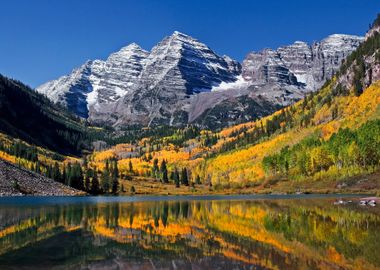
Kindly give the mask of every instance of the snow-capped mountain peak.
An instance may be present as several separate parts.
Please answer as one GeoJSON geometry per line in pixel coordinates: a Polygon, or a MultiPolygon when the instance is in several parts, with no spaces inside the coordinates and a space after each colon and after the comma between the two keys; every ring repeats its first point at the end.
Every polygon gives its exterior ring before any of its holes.
{"type": "Polygon", "coordinates": [[[316,90],[337,70],[345,57],[358,47],[363,38],[355,36],[336,34],[327,37],[321,41],[311,44],[301,41],[296,41],[291,45],[249,53],[242,65],[228,56],[220,56],[204,43],[184,33],[174,31],[171,35],[164,38],[149,52],[143,49],[137,43],[132,43],[111,54],[105,61],[101,60],[88,61],[70,74],[40,86],[37,90],[56,102],[64,104],[73,112],[94,122],[104,122],[117,126],[129,124],[156,125],[183,125],[193,121],[203,123],[202,117],[210,118],[217,125],[226,125],[225,120],[236,122],[259,116],[281,106],[287,105],[304,96],[305,93],[316,90]],[[225,110],[234,110],[233,114],[225,110]],[[215,115],[211,112],[215,108],[215,115]]]}
{"type": "Polygon", "coordinates": [[[86,118],[89,116],[89,111],[93,109],[100,109],[101,104],[105,104],[115,102],[121,97],[125,95],[132,90],[142,70],[149,52],[145,51],[135,43],[133,43],[111,54],[106,61],[100,60],[90,60],[70,74],[53,81],[46,83],[38,87],[37,91],[45,95],[55,102],[61,103],[80,116],[86,118]]]}

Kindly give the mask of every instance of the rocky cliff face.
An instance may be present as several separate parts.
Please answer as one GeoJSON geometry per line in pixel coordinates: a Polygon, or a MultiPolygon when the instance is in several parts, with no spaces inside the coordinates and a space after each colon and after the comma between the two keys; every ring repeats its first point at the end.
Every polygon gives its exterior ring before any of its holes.
{"type": "Polygon", "coordinates": [[[128,94],[118,102],[112,114],[120,116],[116,122],[117,125],[132,124],[154,125],[155,124],[178,125],[186,124],[188,120],[188,109],[190,97],[203,92],[209,92],[213,87],[225,82],[225,83],[234,82],[241,69],[239,63],[227,57],[220,57],[204,44],[189,36],[175,31],[171,36],[166,38],[153,48],[140,75],[137,86],[134,91],[128,94]]]}
{"type": "Polygon", "coordinates": [[[281,47],[276,50],[267,49],[257,53],[253,52],[249,54],[244,61],[242,74],[244,79],[248,81],[252,90],[260,92],[273,102],[282,105],[287,105],[302,97],[307,93],[319,89],[327,79],[331,78],[339,68],[342,62],[352,51],[358,47],[363,40],[362,37],[335,34],[311,45],[304,42],[298,41],[291,45],[287,46],[281,47]]]}
{"type": "Polygon", "coordinates": [[[362,43],[355,52],[350,55],[342,66],[336,82],[337,92],[348,91],[353,90],[356,95],[360,95],[362,91],[376,81],[380,80],[380,53],[379,49],[380,39],[380,17],[378,17],[371,29],[367,33],[365,36],[365,42],[362,43]]]}
{"type": "Polygon", "coordinates": [[[148,52],[142,49],[137,44],[133,43],[110,55],[106,61],[96,60],[87,62],[79,68],[74,70],[71,74],[62,77],[58,79],[44,84],[37,88],[37,91],[45,95],[53,101],[67,106],[69,110],[84,118],[88,118],[93,110],[101,110],[102,105],[115,102],[121,97],[127,94],[134,86],[145,64],[148,52]]]}
{"type": "Polygon", "coordinates": [[[105,61],[96,60],[88,62],[71,74],[40,86],[37,90],[56,102],[63,103],[73,112],[96,123],[105,123],[120,126],[133,124],[146,125],[174,125],[178,126],[194,123],[209,127],[218,127],[254,119],[269,113],[278,108],[289,104],[303,97],[306,93],[316,90],[338,70],[343,59],[358,47],[363,38],[349,35],[332,35],[321,41],[311,45],[298,41],[291,45],[278,48],[277,50],[268,49],[250,53],[241,65],[227,56],[219,56],[204,44],[189,36],[175,31],[171,36],[165,38],[149,52],[143,50],[134,43],[113,54],[105,61]]]}

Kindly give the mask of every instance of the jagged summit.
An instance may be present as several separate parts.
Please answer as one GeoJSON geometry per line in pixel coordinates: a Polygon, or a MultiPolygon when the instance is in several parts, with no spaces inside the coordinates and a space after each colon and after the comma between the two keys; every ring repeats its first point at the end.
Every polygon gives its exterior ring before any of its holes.
{"type": "Polygon", "coordinates": [[[175,30],[171,36],[174,37],[179,37],[188,38],[195,39],[190,36],[186,34],[179,31],[175,30]]]}
{"type": "Polygon", "coordinates": [[[303,97],[305,93],[318,89],[340,66],[343,59],[358,47],[363,38],[355,36],[339,34],[331,35],[320,41],[310,44],[299,40],[290,45],[249,53],[242,65],[228,56],[220,56],[204,43],[184,33],[175,30],[171,35],[164,38],[148,52],[134,42],[111,54],[105,61],[101,60],[88,61],[70,74],[36,88],[55,102],[63,104],[78,115],[94,122],[100,122],[120,126],[130,124],[153,125],[185,125],[190,122],[214,122],[216,126],[230,124],[260,116],[260,112],[268,113],[277,106],[287,105],[303,97]],[[206,117],[212,119],[201,120],[206,117]]]}
{"type": "Polygon", "coordinates": [[[129,92],[136,82],[142,70],[147,57],[150,54],[135,43],[132,43],[111,54],[106,61],[100,60],[90,60],[70,74],[53,81],[44,84],[37,88],[37,91],[49,97],[52,101],[60,103],[66,106],[72,111],[81,117],[88,118],[92,109],[100,109],[102,105],[114,102],[129,92]]]}
{"type": "Polygon", "coordinates": [[[363,41],[363,37],[339,34],[334,34],[327,37],[321,41],[310,44],[301,41],[297,41],[290,45],[280,47],[276,50],[270,49],[265,49],[259,52],[253,52],[248,55],[243,63],[243,78],[251,83],[251,89],[255,85],[256,92],[265,95],[268,99],[286,106],[295,100],[302,98],[304,94],[317,89],[338,70],[343,60],[363,41]]]}

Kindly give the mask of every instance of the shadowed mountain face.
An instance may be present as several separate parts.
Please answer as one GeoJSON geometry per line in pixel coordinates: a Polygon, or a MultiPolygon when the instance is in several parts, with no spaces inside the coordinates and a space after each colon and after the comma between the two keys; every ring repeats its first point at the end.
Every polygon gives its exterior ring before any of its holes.
{"type": "Polygon", "coordinates": [[[251,120],[270,113],[301,98],[307,93],[318,89],[340,66],[343,59],[358,47],[363,38],[349,35],[332,35],[321,41],[312,45],[297,41],[293,44],[273,50],[267,49],[257,53],[251,52],[241,65],[227,56],[219,56],[203,43],[183,33],[175,32],[170,36],[165,38],[149,52],[142,49],[137,44],[132,44],[111,55],[106,61],[97,60],[88,62],[68,75],[42,85],[36,89],[55,102],[63,104],[76,114],[93,122],[111,124],[118,127],[135,124],[147,126],[162,125],[182,126],[192,123],[206,127],[216,128],[251,120]]]}
{"type": "Polygon", "coordinates": [[[76,155],[80,153],[83,146],[81,140],[84,135],[84,130],[83,126],[77,117],[68,113],[61,107],[55,105],[45,97],[37,93],[28,87],[17,81],[9,79],[0,75],[0,132],[7,134],[15,138],[19,138],[29,143],[39,146],[45,147],[63,154],[72,154],[76,155]]]}
{"type": "Polygon", "coordinates": [[[102,202],[100,197],[97,204],[90,199],[61,199],[59,204],[49,199],[27,198],[16,203],[2,199],[0,209],[0,268],[5,269],[79,269],[277,269],[357,269],[358,264],[364,269],[377,269],[380,265],[380,258],[376,250],[379,239],[378,229],[380,225],[378,208],[370,208],[361,209],[355,204],[340,206],[333,205],[334,198],[319,198],[299,200],[223,201],[171,201],[122,203],[118,202],[102,202]]]}

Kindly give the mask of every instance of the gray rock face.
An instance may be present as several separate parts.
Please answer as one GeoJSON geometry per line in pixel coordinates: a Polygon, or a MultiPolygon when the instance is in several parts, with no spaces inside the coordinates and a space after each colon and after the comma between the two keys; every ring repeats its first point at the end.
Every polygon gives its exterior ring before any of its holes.
{"type": "Polygon", "coordinates": [[[257,53],[255,52],[250,53],[243,62],[242,75],[244,79],[250,83],[251,89],[256,89],[264,95],[270,100],[281,105],[287,105],[298,99],[302,98],[304,94],[319,89],[327,79],[331,78],[339,68],[343,60],[354,50],[358,47],[364,38],[355,36],[335,34],[328,37],[319,42],[309,45],[304,42],[298,41],[291,45],[287,46],[281,47],[276,50],[267,49],[257,53]]]}
{"type": "Polygon", "coordinates": [[[133,88],[149,53],[141,49],[137,44],[133,43],[110,55],[106,61],[97,60],[93,61],[89,61],[79,68],[74,70],[71,74],[62,77],[56,80],[45,83],[35,90],[45,95],[53,101],[67,106],[69,110],[84,118],[88,118],[92,111],[101,111],[102,105],[115,102],[121,97],[128,93],[133,88]]]}
{"type": "Polygon", "coordinates": [[[223,82],[227,83],[236,81],[236,76],[241,72],[240,64],[227,57],[221,57],[216,54],[207,46],[193,38],[178,32],[174,32],[174,34],[164,39],[156,46],[152,50],[140,75],[137,86],[134,91],[126,95],[123,99],[119,101],[112,115],[119,115],[116,125],[129,124],[137,124],[150,125],[155,124],[182,125],[187,123],[188,103],[189,97],[203,92],[209,92],[213,87],[218,85],[223,82]]]}
{"type": "MultiPolygon", "coordinates": [[[[357,77],[358,70],[362,70],[364,69],[362,78],[359,79],[360,83],[362,86],[363,90],[372,84],[372,83],[380,80],[380,51],[377,47],[374,51],[370,52],[363,50],[362,51],[360,56],[353,60],[351,60],[351,63],[346,61],[346,66],[343,70],[343,73],[337,78],[336,85],[340,84],[342,88],[348,89],[352,89],[355,85],[355,77],[357,77]],[[359,57],[361,61],[357,62],[359,57]]],[[[374,44],[380,40],[380,26],[374,25],[367,33],[365,36],[365,43],[370,41],[367,39],[371,39],[374,44]]]]}
{"type": "Polygon", "coordinates": [[[96,60],[88,62],[68,75],[40,86],[37,90],[56,102],[62,103],[75,113],[95,123],[107,123],[118,127],[131,124],[146,125],[169,125],[182,126],[192,122],[208,127],[218,127],[245,121],[268,114],[279,107],[287,105],[303,97],[306,93],[316,90],[338,70],[343,59],[358,47],[363,38],[349,35],[332,35],[321,41],[311,45],[298,41],[291,45],[278,48],[277,50],[267,49],[257,53],[253,52],[248,55],[241,65],[227,56],[219,56],[204,44],[189,36],[175,31],[171,36],[165,38],[148,53],[134,43],[113,54],[105,61],[96,60]]]}

